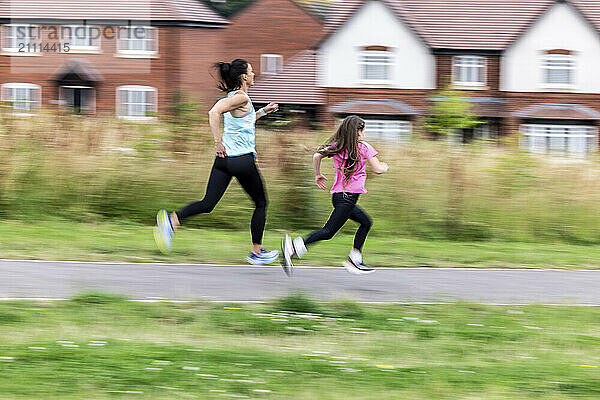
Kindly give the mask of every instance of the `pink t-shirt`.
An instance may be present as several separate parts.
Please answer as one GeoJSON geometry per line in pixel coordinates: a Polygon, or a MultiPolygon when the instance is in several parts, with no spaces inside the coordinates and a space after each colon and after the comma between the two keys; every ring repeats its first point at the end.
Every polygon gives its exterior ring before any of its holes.
{"type": "Polygon", "coordinates": [[[378,153],[371,145],[364,141],[360,141],[358,146],[359,156],[359,167],[350,178],[348,182],[344,182],[345,177],[343,171],[343,167],[347,156],[345,151],[334,155],[333,157],[335,172],[335,181],[329,193],[345,192],[352,193],[366,193],[365,185],[366,177],[366,161],[377,155],[378,153]]]}

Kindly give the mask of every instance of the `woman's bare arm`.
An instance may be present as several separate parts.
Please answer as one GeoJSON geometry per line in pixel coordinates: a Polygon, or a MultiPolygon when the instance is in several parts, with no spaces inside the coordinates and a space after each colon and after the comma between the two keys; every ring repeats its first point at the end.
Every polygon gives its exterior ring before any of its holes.
{"type": "Polygon", "coordinates": [[[231,111],[244,106],[248,103],[248,98],[244,93],[239,92],[230,97],[221,99],[211,108],[212,109],[208,112],[209,118],[209,124],[214,138],[216,154],[220,157],[225,157],[227,154],[221,140],[222,135],[220,131],[220,122],[221,114],[231,111]]]}

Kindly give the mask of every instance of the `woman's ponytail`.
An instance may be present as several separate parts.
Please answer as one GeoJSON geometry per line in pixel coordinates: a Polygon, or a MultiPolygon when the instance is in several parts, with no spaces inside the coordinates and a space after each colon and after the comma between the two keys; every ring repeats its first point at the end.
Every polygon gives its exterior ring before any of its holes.
{"type": "Polygon", "coordinates": [[[218,89],[224,92],[229,92],[241,88],[242,84],[241,75],[246,74],[248,69],[248,61],[241,59],[235,59],[230,63],[222,62],[218,62],[214,64],[219,73],[220,81],[217,85],[218,89]]]}

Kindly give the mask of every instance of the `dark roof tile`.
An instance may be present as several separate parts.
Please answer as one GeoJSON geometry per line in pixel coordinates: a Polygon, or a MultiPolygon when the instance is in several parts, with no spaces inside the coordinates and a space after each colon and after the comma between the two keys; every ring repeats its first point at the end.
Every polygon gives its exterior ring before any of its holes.
{"type": "Polygon", "coordinates": [[[92,1],[70,0],[1,0],[0,5],[0,18],[19,19],[96,20],[149,20],[182,21],[225,24],[229,22],[198,0],[114,0],[92,1]]]}

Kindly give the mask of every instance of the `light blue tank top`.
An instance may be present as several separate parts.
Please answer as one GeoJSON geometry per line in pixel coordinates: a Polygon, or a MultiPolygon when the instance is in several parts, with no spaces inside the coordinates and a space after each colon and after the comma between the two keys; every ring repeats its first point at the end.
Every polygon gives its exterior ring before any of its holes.
{"type": "MultiPolygon", "coordinates": [[[[226,150],[228,156],[234,156],[251,153],[256,155],[255,148],[255,131],[256,113],[250,100],[250,111],[239,117],[234,117],[230,112],[224,113],[224,133],[222,138],[222,142],[226,150]]],[[[235,90],[228,93],[229,98],[239,91],[235,90]]]]}

